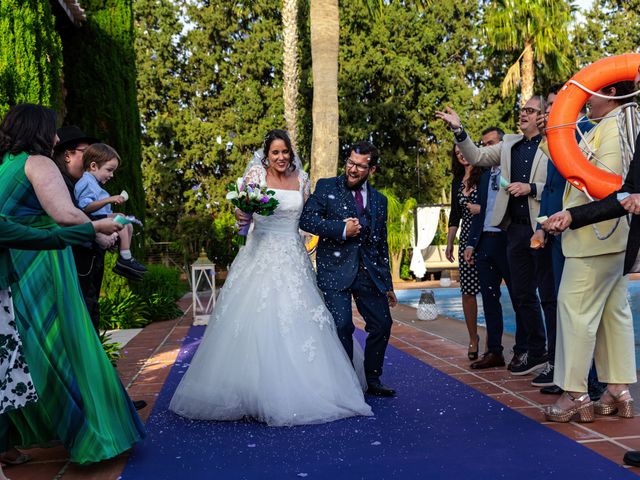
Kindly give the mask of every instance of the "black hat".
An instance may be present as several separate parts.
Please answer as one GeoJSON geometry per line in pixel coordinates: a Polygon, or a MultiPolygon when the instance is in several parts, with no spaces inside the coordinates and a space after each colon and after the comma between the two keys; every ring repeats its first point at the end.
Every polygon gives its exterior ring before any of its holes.
{"type": "Polygon", "coordinates": [[[54,148],[56,152],[58,152],[75,148],[78,144],[83,143],[91,144],[100,142],[99,140],[86,134],[76,126],[66,126],[58,129],[57,134],[60,140],[58,144],[54,148]]]}

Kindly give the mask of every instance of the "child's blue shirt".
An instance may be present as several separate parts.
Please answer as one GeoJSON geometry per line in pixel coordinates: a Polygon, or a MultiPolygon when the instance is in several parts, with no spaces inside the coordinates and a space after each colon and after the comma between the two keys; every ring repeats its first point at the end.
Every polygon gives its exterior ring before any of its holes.
{"type": "MultiPolygon", "coordinates": [[[[102,188],[100,184],[92,174],[85,172],[79,181],[75,185],[74,192],[79,208],[84,210],[86,206],[95,201],[104,199],[110,197],[110,194],[102,188]]],[[[96,211],[90,213],[90,215],[107,215],[112,213],[112,209],[111,204],[107,204],[96,211]]]]}

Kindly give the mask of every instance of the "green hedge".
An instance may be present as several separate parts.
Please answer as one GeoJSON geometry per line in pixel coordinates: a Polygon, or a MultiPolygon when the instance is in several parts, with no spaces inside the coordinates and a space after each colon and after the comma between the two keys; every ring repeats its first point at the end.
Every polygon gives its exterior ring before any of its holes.
{"type": "Polygon", "coordinates": [[[0,0],[0,118],[4,115],[12,105],[23,103],[34,103],[51,107],[57,111],[61,111],[62,99],[61,90],[62,68],[62,43],[55,26],[55,21],[49,1],[35,0],[0,0]]]}

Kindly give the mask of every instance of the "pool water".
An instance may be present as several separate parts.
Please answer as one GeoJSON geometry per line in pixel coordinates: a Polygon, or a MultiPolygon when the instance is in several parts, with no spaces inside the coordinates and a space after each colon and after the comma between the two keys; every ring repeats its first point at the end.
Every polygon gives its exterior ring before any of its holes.
{"type": "MultiPolygon", "coordinates": [[[[434,293],[437,308],[439,313],[464,322],[461,294],[459,288],[430,288],[434,293]]],[[[628,298],[633,316],[636,351],[636,365],[640,367],[640,281],[629,281],[628,298]]],[[[515,335],[515,315],[506,286],[502,285],[501,290],[501,302],[503,310],[504,332],[515,335]]],[[[417,308],[422,289],[413,290],[396,290],[398,301],[403,304],[417,308]]],[[[478,294],[478,325],[486,326],[482,305],[482,297],[478,294]]]]}

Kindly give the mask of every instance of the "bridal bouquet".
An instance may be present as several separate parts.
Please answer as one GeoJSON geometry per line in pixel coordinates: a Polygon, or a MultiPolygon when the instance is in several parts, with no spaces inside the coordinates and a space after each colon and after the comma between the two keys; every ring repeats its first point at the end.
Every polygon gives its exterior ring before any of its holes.
{"type": "MultiPolygon", "coordinates": [[[[236,182],[230,182],[227,187],[228,192],[226,198],[237,208],[248,214],[256,213],[263,216],[268,216],[274,213],[279,202],[274,196],[275,192],[272,190],[267,190],[266,184],[250,183],[246,183],[241,176],[236,182]]],[[[241,246],[245,244],[250,224],[248,224],[240,228],[237,234],[241,236],[240,241],[241,246]]]]}

